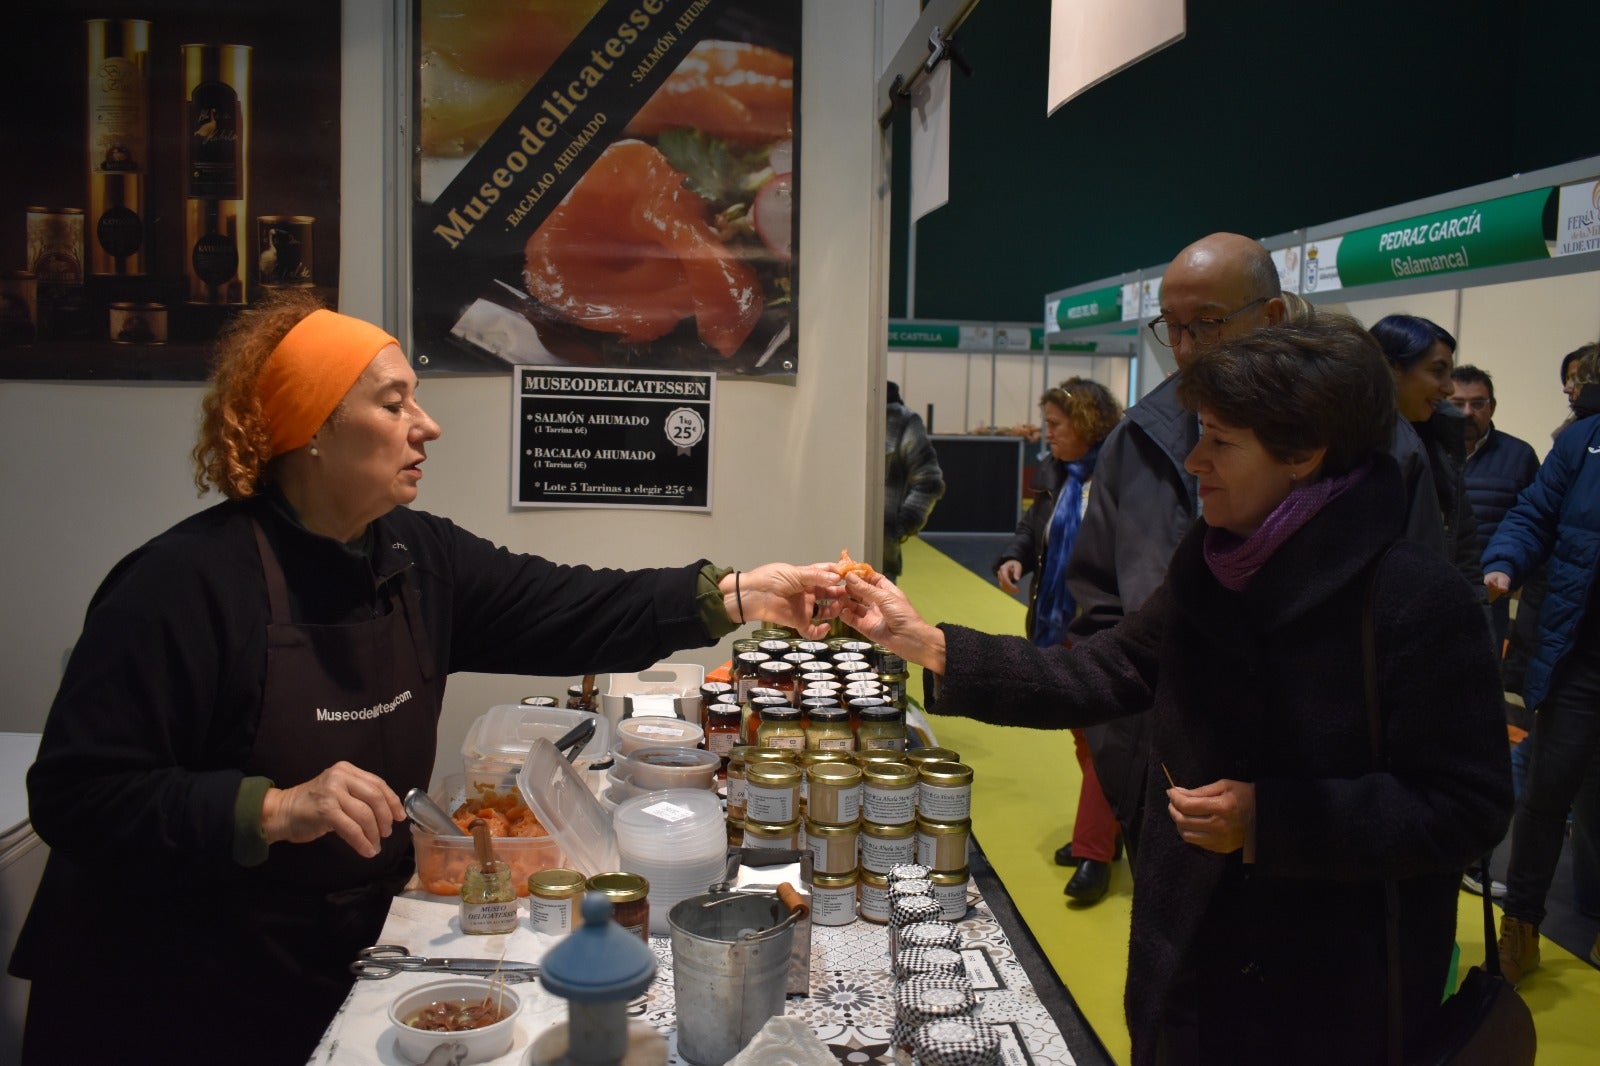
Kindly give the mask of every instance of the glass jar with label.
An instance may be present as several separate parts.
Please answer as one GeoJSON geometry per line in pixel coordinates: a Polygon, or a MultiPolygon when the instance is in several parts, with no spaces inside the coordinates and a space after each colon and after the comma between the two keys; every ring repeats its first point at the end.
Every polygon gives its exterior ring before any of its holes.
{"type": "Polygon", "coordinates": [[[748,828],[750,822],[773,823],[787,823],[799,818],[799,785],[801,778],[799,767],[790,763],[760,762],[746,767],[745,799],[745,820],[748,828]]]}
{"type": "Polygon", "coordinates": [[[737,652],[733,657],[731,676],[741,703],[747,702],[753,689],[759,685],[758,672],[761,665],[770,661],[770,657],[758,650],[737,652]]]}
{"type": "Polygon", "coordinates": [[[772,658],[778,659],[792,651],[789,640],[780,638],[761,639],[758,644],[758,649],[772,658]]]}
{"type": "Polygon", "coordinates": [[[519,903],[509,863],[496,858],[493,851],[490,829],[485,821],[474,818],[469,827],[474,846],[474,861],[467,864],[460,893],[460,926],[463,933],[478,935],[502,934],[513,931],[518,923],[519,903]]]}
{"type": "Polygon", "coordinates": [[[707,750],[719,756],[721,763],[717,776],[725,780],[727,776],[729,755],[739,740],[742,709],[737,703],[720,703],[709,704],[705,726],[705,745],[707,750]]]}
{"type": "Polygon", "coordinates": [[[851,762],[813,762],[805,771],[807,813],[809,818],[821,824],[838,825],[855,823],[860,815],[863,786],[863,772],[851,762]]]}
{"type": "Polygon", "coordinates": [[[814,873],[811,885],[811,920],[814,924],[824,926],[840,926],[849,924],[856,919],[858,874],[853,865],[848,871],[837,874],[814,873]]]}
{"type": "Polygon", "coordinates": [[[824,641],[800,640],[794,646],[795,650],[808,653],[813,659],[826,659],[832,650],[824,641]]]}
{"type": "Polygon", "coordinates": [[[886,825],[864,820],[861,825],[859,841],[859,863],[861,868],[885,875],[889,869],[898,864],[913,861],[915,854],[915,824],[886,825]]]}
{"type": "Polygon", "coordinates": [[[521,706],[554,708],[558,706],[558,702],[556,698],[548,695],[536,695],[532,696],[523,697],[519,702],[521,706]]]}
{"type": "Polygon", "coordinates": [[[882,686],[876,681],[870,682],[846,682],[840,694],[847,705],[858,699],[869,698],[887,702],[882,700],[882,686]]]}
{"type": "MultiPolygon", "coordinates": [[[[832,709],[838,709],[846,726],[850,725],[849,712],[840,706],[836,698],[828,697],[808,697],[802,699],[800,703],[803,719],[809,727],[813,712],[820,710],[826,712],[832,709]]],[[[851,745],[849,751],[854,751],[854,732],[851,736],[851,745]]]]}
{"type": "Polygon", "coordinates": [[[886,652],[879,657],[878,680],[883,687],[885,699],[902,711],[906,710],[908,703],[907,689],[909,678],[906,662],[902,657],[886,652]]]}
{"type": "Polygon", "coordinates": [[[530,912],[529,925],[532,931],[555,936],[565,936],[574,930],[578,918],[580,902],[586,888],[587,879],[580,871],[556,868],[530,874],[527,881],[530,912]]]}
{"type": "Polygon", "coordinates": [[[639,936],[648,944],[650,907],[648,899],[649,881],[641,875],[618,871],[596,874],[588,879],[586,891],[602,893],[613,905],[612,919],[626,931],[639,936]]]}
{"type": "Polygon", "coordinates": [[[849,672],[868,669],[868,665],[864,656],[859,653],[849,652],[832,652],[829,659],[833,664],[836,672],[842,675],[849,672]]]}
{"type": "Polygon", "coordinates": [[[729,818],[742,820],[745,813],[745,784],[746,758],[752,747],[744,745],[736,745],[730,749],[728,755],[726,779],[726,805],[729,818]]]}
{"type": "Polygon", "coordinates": [[[857,846],[859,826],[856,822],[840,825],[826,825],[807,819],[805,826],[807,846],[813,857],[813,869],[816,873],[839,874],[857,869],[857,846]]]}
{"type": "Polygon", "coordinates": [[[925,763],[942,761],[960,763],[960,754],[951,749],[941,747],[921,746],[914,746],[907,749],[903,760],[919,768],[925,763]]]}
{"type": "Polygon", "coordinates": [[[932,761],[920,763],[917,805],[919,816],[938,822],[952,822],[970,818],[973,780],[973,770],[963,763],[944,761],[932,761]]]}
{"type": "Polygon", "coordinates": [[[859,701],[852,701],[852,710],[859,714],[859,724],[856,730],[857,748],[864,751],[881,750],[899,753],[904,751],[907,741],[907,730],[904,712],[884,703],[863,704],[859,701]]]}
{"type": "Polygon", "coordinates": [[[758,665],[759,687],[776,690],[787,699],[792,700],[799,695],[796,680],[798,675],[792,663],[770,659],[758,665]]]}
{"type": "Polygon", "coordinates": [[[888,923],[890,915],[889,900],[885,875],[861,867],[858,871],[857,892],[857,903],[859,916],[865,920],[884,925],[888,923]]]}
{"type": "Polygon", "coordinates": [[[751,697],[745,705],[741,736],[742,742],[752,745],[758,744],[757,731],[761,722],[761,713],[764,708],[773,707],[792,707],[789,698],[776,690],[759,687],[751,690],[751,697]]]}
{"type": "Polygon", "coordinates": [[[747,819],[744,824],[744,848],[764,848],[794,850],[798,849],[800,845],[801,822],[797,819],[786,823],[766,823],[747,819]]]}
{"type": "Polygon", "coordinates": [[[811,661],[811,656],[803,652],[795,651],[790,651],[781,656],[782,661],[788,662],[795,668],[796,676],[804,672],[811,661]]]}
{"type": "Polygon", "coordinates": [[[760,722],[756,732],[756,739],[758,746],[798,751],[806,749],[807,733],[801,722],[801,715],[798,708],[782,704],[759,706],[760,722]]]}
{"type": "Polygon", "coordinates": [[[941,903],[941,916],[944,921],[957,922],[965,919],[968,909],[968,900],[967,889],[971,874],[966,866],[960,869],[952,871],[930,872],[928,880],[932,887],[932,896],[941,903]]]}
{"type": "MultiPolygon", "coordinates": [[[[874,762],[863,766],[863,816],[866,821],[886,825],[911,825],[915,818],[917,771],[907,764],[895,762],[874,762]]],[[[916,860],[908,855],[903,861],[909,863],[916,860]]]]}
{"type": "Polygon", "coordinates": [[[807,708],[808,718],[804,732],[806,748],[814,750],[854,751],[857,739],[851,728],[848,711],[844,707],[814,705],[807,708]]]}
{"type": "Polygon", "coordinates": [[[883,686],[877,671],[872,670],[851,671],[844,675],[843,679],[846,684],[860,684],[877,686],[881,695],[883,686]]]}
{"type": "Polygon", "coordinates": [[[916,823],[916,862],[938,872],[957,870],[967,867],[967,851],[971,833],[971,820],[962,820],[946,822],[928,820],[919,816],[916,823]]]}
{"type": "Polygon", "coordinates": [[[708,713],[712,704],[718,702],[720,697],[726,694],[732,694],[737,701],[737,693],[734,685],[729,682],[715,681],[708,681],[700,686],[700,718],[699,723],[704,727],[707,722],[708,713]]]}

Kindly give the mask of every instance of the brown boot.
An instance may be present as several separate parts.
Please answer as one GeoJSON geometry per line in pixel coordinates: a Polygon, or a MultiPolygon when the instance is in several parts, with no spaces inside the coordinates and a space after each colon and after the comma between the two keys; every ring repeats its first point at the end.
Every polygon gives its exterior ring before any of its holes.
{"type": "Polygon", "coordinates": [[[1539,965],[1539,935],[1537,926],[1503,914],[1498,944],[1499,961],[1503,976],[1514,986],[1539,965]]]}

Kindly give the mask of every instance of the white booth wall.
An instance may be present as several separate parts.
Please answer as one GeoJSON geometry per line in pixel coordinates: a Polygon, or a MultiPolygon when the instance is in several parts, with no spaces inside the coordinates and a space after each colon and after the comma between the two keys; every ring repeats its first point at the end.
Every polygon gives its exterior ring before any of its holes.
{"type": "MultiPolygon", "coordinates": [[[[423,379],[419,398],[445,431],[431,448],[418,504],[494,541],[560,561],[624,567],[682,564],[704,556],[724,565],[748,567],[773,559],[804,561],[834,557],[842,543],[875,555],[882,468],[864,457],[881,448],[883,297],[876,283],[863,284],[861,264],[873,261],[877,222],[875,9],[854,0],[807,0],[802,40],[803,202],[800,224],[799,372],[795,385],[720,380],[713,419],[712,514],[631,510],[512,510],[509,506],[511,375],[423,379]],[[831,486],[825,506],[804,505],[791,488],[826,470],[831,486]]],[[[0,731],[39,732],[93,590],[118,558],[185,515],[215,502],[195,497],[189,460],[202,389],[192,384],[66,383],[0,381],[0,558],[0,597],[9,618],[0,648],[0,731]]],[[[342,85],[341,310],[381,320],[389,263],[383,254],[385,200],[373,161],[384,157],[384,64],[388,61],[384,5],[345,0],[342,85]]],[[[435,775],[459,769],[459,745],[469,723],[487,707],[535,693],[559,693],[569,681],[457,673],[449,682],[435,775]]],[[[727,642],[673,657],[710,666],[729,657],[727,642]]]]}
{"type": "Polygon", "coordinates": [[[1131,360],[1125,356],[1066,353],[1025,353],[973,351],[890,350],[887,357],[887,377],[898,384],[905,403],[915,412],[925,416],[928,404],[934,405],[934,434],[965,434],[984,427],[1039,423],[1038,400],[1045,390],[1068,377],[1081,376],[1103,383],[1119,400],[1127,397],[1131,360]]]}

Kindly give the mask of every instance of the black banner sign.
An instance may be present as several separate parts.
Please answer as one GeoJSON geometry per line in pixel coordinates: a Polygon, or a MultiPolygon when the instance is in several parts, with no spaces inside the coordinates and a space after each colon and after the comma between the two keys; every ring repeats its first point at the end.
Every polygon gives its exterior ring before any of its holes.
{"type": "Polygon", "coordinates": [[[513,506],[589,507],[596,506],[646,507],[709,511],[710,425],[716,375],[707,373],[649,372],[521,367],[517,372],[513,464],[513,506]]]}

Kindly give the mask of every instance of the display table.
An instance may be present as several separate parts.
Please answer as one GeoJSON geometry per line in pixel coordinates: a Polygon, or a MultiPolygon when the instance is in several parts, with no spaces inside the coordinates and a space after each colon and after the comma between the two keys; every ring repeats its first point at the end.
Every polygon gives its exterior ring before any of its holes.
{"type": "MultiPolygon", "coordinates": [[[[889,1044],[894,1009],[886,927],[859,920],[844,927],[812,926],[811,995],[787,999],[786,1013],[803,1018],[842,1062],[864,1065],[894,1061],[889,1044]]],[[[969,912],[960,924],[964,954],[981,1007],[981,1018],[996,1025],[1003,1035],[1003,1063],[1071,1066],[1076,1062],[1052,1016],[1034,990],[1010,942],[973,882],[968,883],[969,912]]],[[[557,940],[522,927],[507,936],[469,936],[459,933],[458,905],[436,896],[407,892],[394,900],[380,942],[403,945],[419,956],[468,956],[538,962],[557,940]]],[[[402,973],[387,979],[358,981],[312,1057],[316,1064],[401,1064],[387,1013],[390,1002],[409,988],[449,976],[436,973],[402,973]]],[[[629,1014],[667,1034],[671,1065],[684,1062],[677,1056],[670,939],[658,934],[650,940],[661,967],[649,991],[630,1005],[629,1014]]],[[[567,1002],[549,994],[535,981],[513,986],[523,999],[514,1047],[494,1063],[525,1064],[535,1037],[567,1018],[567,1002]]]]}

